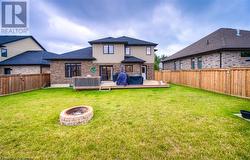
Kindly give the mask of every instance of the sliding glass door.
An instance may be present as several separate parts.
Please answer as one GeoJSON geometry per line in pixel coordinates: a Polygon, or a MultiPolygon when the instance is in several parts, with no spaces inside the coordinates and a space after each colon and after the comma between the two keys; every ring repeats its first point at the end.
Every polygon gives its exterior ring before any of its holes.
{"type": "Polygon", "coordinates": [[[112,79],[113,70],[113,66],[100,66],[100,72],[101,80],[104,81],[111,81],[112,79]]]}

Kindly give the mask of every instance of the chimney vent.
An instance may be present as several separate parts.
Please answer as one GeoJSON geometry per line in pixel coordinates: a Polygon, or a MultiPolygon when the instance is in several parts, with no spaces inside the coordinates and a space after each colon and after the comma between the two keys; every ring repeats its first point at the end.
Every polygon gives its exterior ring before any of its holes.
{"type": "Polygon", "coordinates": [[[237,29],[237,31],[236,35],[239,36],[240,36],[240,29],[237,29]]]}

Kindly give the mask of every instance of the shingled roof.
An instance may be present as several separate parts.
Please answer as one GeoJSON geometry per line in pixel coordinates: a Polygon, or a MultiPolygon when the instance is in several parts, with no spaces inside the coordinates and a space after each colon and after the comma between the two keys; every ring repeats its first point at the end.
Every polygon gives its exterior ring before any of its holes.
{"type": "Polygon", "coordinates": [[[5,44],[17,41],[24,39],[29,38],[33,39],[44,51],[46,49],[32,36],[17,36],[5,35],[1,35],[0,38],[0,46],[3,47],[4,47],[4,43],[5,44]]]}
{"type": "Polygon", "coordinates": [[[0,66],[13,65],[49,65],[49,62],[43,58],[46,56],[51,56],[56,55],[56,54],[45,51],[27,51],[25,52],[20,54],[5,60],[1,62],[0,61],[0,66]]]}
{"type": "Polygon", "coordinates": [[[145,61],[139,58],[132,56],[125,56],[123,61],[121,62],[124,63],[144,63],[145,61]]]}
{"type": "Polygon", "coordinates": [[[163,61],[167,61],[199,54],[205,54],[214,51],[224,51],[237,50],[241,50],[250,49],[250,31],[243,30],[239,30],[227,28],[221,28],[203,38],[187,47],[176,53],[162,60],[163,61]]]}
{"type": "Polygon", "coordinates": [[[63,54],[51,55],[46,56],[44,59],[51,60],[95,60],[95,59],[92,55],[92,47],[89,47],[85,48],[69,52],[63,54]]]}
{"type": "Polygon", "coordinates": [[[92,45],[93,44],[111,43],[122,43],[128,45],[143,46],[141,45],[146,46],[156,46],[157,44],[155,43],[142,40],[129,37],[123,36],[121,37],[116,38],[110,37],[108,37],[96,40],[90,41],[88,42],[92,45]]]}

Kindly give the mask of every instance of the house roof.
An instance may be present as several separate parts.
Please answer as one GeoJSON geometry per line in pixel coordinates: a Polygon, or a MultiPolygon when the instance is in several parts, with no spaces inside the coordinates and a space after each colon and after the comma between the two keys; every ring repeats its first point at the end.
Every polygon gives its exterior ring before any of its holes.
{"type": "Polygon", "coordinates": [[[199,54],[204,54],[212,51],[229,50],[239,50],[250,49],[250,31],[243,30],[239,30],[227,28],[221,28],[194,43],[189,46],[170,56],[165,58],[163,61],[167,61],[199,54]]]}
{"type": "Polygon", "coordinates": [[[32,38],[43,50],[47,50],[32,36],[15,36],[5,35],[1,35],[0,38],[0,46],[4,47],[4,43],[5,44],[17,41],[28,38],[32,38]]]}
{"type": "Polygon", "coordinates": [[[95,59],[92,55],[92,47],[89,47],[85,48],[69,52],[63,54],[49,55],[45,57],[45,59],[50,60],[95,60],[95,59]]]}
{"type": "Polygon", "coordinates": [[[49,62],[46,60],[44,60],[44,56],[46,56],[50,55],[51,56],[56,54],[45,51],[27,51],[25,52],[20,54],[5,60],[1,62],[0,61],[0,66],[13,65],[49,65],[49,62]]]}
{"type": "Polygon", "coordinates": [[[120,62],[125,63],[144,63],[145,61],[139,58],[132,56],[125,56],[123,61],[120,62]]]}
{"type": "Polygon", "coordinates": [[[143,45],[150,46],[156,46],[157,44],[155,43],[142,40],[129,37],[123,36],[121,37],[116,38],[110,37],[108,37],[96,40],[90,41],[88,42],[92,45],[93,44],[111,43],[122,43],[128,45],[134,45],[138,46],[139,44],[139,46],[143,45]]]}

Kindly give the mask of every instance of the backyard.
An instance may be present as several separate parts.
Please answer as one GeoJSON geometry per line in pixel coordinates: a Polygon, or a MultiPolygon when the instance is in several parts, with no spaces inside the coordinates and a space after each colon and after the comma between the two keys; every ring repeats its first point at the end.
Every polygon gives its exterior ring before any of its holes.
{"type": "Polygon", "coordinates": [[[243,99],[186,87],[173,85],[169,88],[149,89],[133,89],[106,91],[101,92],[97,91],[81,91],[77,92],[72,89],[67,88],[61,89],[45,89],[3,97],[0,97],[0,158],[23,158],[46,159],[250,159],[250,123],[233,115],[234,113],[238,113],[240,109],[250,110],[250,100],[243,99]],[[58,123],[60,113],[63,109],[83,104],[92,106],[94,110],[94,118],[86,125],[70,127],[62,126],[58,123]]]}

